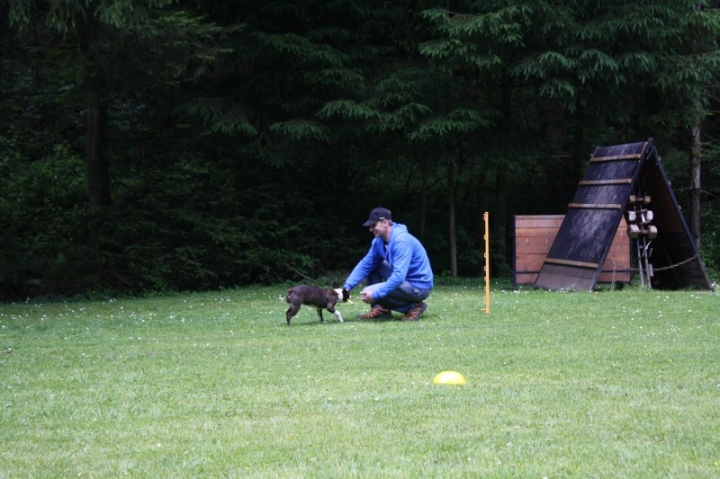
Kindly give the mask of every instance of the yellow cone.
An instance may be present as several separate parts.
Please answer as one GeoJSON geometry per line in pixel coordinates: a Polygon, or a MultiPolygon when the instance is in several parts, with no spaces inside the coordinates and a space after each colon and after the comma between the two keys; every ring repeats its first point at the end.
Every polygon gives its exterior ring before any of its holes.
{"type": "Polygon", "coordinates": [[[443,371],[435,376],[432,383],[439,384],[462,385],[466,384],[466,379],[461,373],[454,371],[443,371]]]}

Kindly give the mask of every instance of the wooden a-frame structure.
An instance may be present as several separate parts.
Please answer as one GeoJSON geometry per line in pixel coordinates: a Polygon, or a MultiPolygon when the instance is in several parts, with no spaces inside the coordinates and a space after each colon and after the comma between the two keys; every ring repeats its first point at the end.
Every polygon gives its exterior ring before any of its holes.
{"type": "MultiPolygon", "coordinates": [[[[642,221],[638,221],[643,246],[637,250],[645,255],[645,267],[652,279],[651,286],[660,289],[683,289],[714,290],[704,265],[698,254],[697,248],[666,175],[652,140],[642,142],[596,148],[589,165],[564,218],[535,282],[535,288],[554,290],[593,290],[621,220],[626,213],[641,211],[642,221]]],[[[639,266],[642,275],[643,260],[639,260],[639,266]]]]}

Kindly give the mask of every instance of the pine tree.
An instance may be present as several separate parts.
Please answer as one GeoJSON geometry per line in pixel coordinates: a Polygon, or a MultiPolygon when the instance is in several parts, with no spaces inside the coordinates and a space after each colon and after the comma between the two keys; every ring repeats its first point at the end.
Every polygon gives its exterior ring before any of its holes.
{"type": "Polygon", "coordinates": [[[86,130],[86,154],[89,208],[91,213],[96,213],[102,208],[111,206],[110,163],[111,154],[108,150],[108,109],[113,102],[141,90],[153,74],[162,77],[170,72],[177,77],[177,68],[186,68],[187,63],[201,58],[197,47],[200,41],[209,39],[218,32],[168,8],[176,2],[172,0],[144,0],[140,2],[129,0],[106,2],[100,0],[39,2],[32,0],[11,2],[8,14],[9,24],[24,29],[35,28],[51,42],[60,42],[63,73],[69,81],[78,78],[75,87],[82,91],[85,98],[87,123],[86,130]],[[194,45],[195,53],[190,52],[191,40],[196,40],[194,45]],[[172,50],[171,45],[177,46],[182,41],[182,45],[172,50]]]}

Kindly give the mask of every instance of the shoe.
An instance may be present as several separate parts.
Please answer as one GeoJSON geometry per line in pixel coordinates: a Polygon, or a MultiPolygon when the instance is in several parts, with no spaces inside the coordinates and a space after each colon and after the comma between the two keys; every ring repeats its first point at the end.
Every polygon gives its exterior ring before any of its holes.
{"type": "Polygon", "coordinates": [[[419,302],[421,303],[416,303],[410,311],[408,311],[402,319],[404,321],[417,321],[427,308],[427,305],[423,302],[419,302]]]}
{"type": "Polygon", "coordinates": [[[360,314],[358,317],[359,320],[372,319],[392,319],[392,315],[391,310],[384,308],[380,306],[376,305],[367,313],[360,314]]]}

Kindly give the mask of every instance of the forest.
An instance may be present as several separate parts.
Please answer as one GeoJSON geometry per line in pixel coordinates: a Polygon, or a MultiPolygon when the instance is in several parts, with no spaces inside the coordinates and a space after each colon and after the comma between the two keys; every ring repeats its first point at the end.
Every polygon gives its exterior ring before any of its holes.
{"type": "Polygon", "coordinates": [[[425,244],[436,276],[451,278],[481,276],[483,267],[483,212],[490,212],[492,276],[511,274],[514,214],[564,214],[594,148],[653,139],[709,273],[720,273],[720,86],[720,2],[701,0],[392,0],[195,0],[0,0],[0,301],[93,294],[142,294],[167,291],[196,291],[333,277],[343,277],[367,250],[371,236],[362,225],[372,207],[385,206],[425,244]]]}

